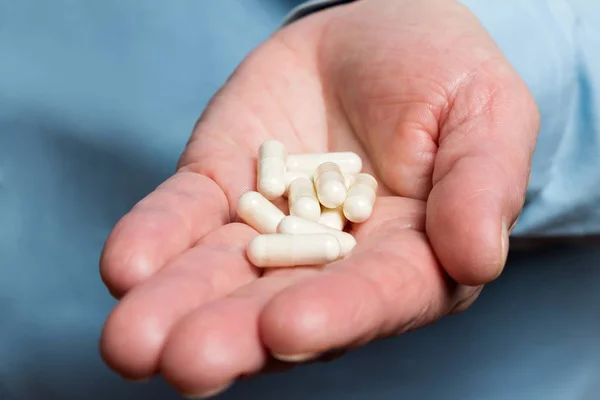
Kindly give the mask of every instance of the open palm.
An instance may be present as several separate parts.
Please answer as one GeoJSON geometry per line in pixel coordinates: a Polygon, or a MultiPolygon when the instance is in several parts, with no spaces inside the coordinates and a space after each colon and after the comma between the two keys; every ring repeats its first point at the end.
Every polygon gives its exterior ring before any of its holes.
{"type": "Polygon", "coordinates": [[[484,285],[501,272],[508,249],[508,232],[522,205],[538,128],[538,112],[527,89],[474,17],[465,9],[449,0],[427,1],[368,0],[318,13],[282,29],[248,57],[203,113],[181,159],[177,173],[146,198],[118,223],[108,240],[101,261],[102,276],[113,294],[122,299],[108,319],[102,338],[102,352],[109,365],[128,378],[143,379],[160,372],[184,394],[206,394],[221,390],[240,376],[254,374],[278,363],[274,360],[301,362],[316,359],[333,351],[359,346],[375,339],[412,329],[469,306],[484,285]],[[245,247],[258,232],[235,220],[238,195],[256,187],[256,155],[260,144],[271,137],[284,142],[290,153],[338,151],[355,151],[363,158],[365,171],[373,173],[380,183],[380,195],[371,219],[352,228],[358,243],[349,257],[320,269],[304,268],[271,271],[263,275],[246,260],[245,247]]]}

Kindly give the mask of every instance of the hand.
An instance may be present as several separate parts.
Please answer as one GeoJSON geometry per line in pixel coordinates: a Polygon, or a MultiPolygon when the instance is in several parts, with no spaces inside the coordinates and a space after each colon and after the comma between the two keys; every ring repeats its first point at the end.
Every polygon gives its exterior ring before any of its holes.
{"type": "Polygon", "coordinates": [[[202,395],[218,392],[242,375],[252,375],[277,364],[274,359],[299,362],[316,359],[331,351],[350,348],[425,325],[449,313],[463,310],[474,301],[484,284],[499,276],[508,252],[508,232],[522,208],[539,122],[536,106],[528,90],[472,14],[452,1],[365,0],[314,14],[283,29],[252,53],[215,97],[199,121],[180,161],[178,172],[137,205],[119,222],[107,241],[101,261],[102,276],[114,296],[122,298],[105,325],[101,351],[108,364],[129,379],[142,379],[160,373],[183,394],[202,395]],[[271,271],[263,276],[245,260],[245,246],[257,232],[235,221],[237,199],[242,192],[255,187],[255,159],[259,145],[270,137],[283,141],[290,152],[355,151],[363,158],[366,171],[376,174],[382,189],[371,220],[352,229],[359,242],[350,257],[319,269],[307,268],[271,271]]]}

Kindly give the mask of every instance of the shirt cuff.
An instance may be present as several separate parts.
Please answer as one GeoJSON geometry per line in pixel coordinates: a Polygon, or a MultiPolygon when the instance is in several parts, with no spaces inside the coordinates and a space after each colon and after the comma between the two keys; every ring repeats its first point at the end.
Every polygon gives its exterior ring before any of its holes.
{"type": "Polygon", "coordinates": [[[284,20],[284,25],[289,24],[310,14],[327,9],[334,6],[351,3],[356,0],[311,0],[300,5],[295,8],[288,14],[284,20]]]}

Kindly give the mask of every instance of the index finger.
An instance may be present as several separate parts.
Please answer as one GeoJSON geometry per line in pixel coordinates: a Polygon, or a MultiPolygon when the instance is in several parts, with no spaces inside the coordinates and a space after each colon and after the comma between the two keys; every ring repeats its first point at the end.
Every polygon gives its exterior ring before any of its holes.
{"type": "Polygon", "coordinates": [[[119,221],[109,236],[102,253],[100,264],[102,278],[113,295],[120,297],[137,284],[149,277],[175,256],[191,247],[203,236],[216,228],[225,224],[230,220],[228,202],[224,192],[215,181],[204,175],[192,172],[178,172],[162,184],[153,192],[134,206],[134,208],[119,221]]]}

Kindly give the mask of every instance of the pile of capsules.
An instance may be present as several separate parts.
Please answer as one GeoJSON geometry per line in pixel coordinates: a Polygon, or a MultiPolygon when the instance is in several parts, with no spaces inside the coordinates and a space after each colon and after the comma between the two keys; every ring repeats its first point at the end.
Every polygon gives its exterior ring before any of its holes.
{"type": "Polygon", "coordinates": [[[362,171],[362,161],[358,155],[352,152],[288,154],[284,145],[276,140],[266,140],[259,149],[257,172],[257,191],[247,191],[239,197],[238,214],[241,219],[260,233],[250,243],[247,249],[247,257],[255,267],[288,267],[326,264],[337,260],[348,254],[356,244],[355,238],[344,230],[348,221],[359,224],[370,217],[375,202],[378,183],[374,177],[362,171]],[[283,196],[287,197],[290,215],[286,216],[273,202],[283,196]]]}

